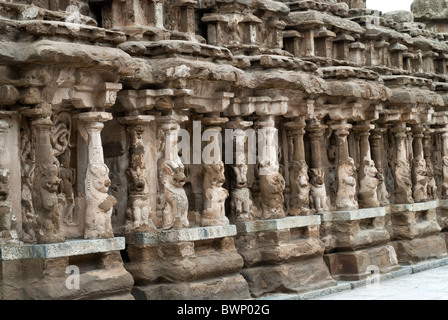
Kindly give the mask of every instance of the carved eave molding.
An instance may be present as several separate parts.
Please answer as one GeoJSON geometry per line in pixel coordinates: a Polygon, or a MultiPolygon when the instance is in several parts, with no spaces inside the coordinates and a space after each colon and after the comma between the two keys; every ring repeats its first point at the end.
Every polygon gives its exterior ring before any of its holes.
{"type": "Polygon", "coordinates": [[[260,116],[279,115],[283,115],[287,113],[288,109],[288,103],[289,99],[284,96],[268,97],[270,96],[250,96],[246,97],[241,97],[233,99],[231,104],[227,111],[223,114],[226,116],[247,116],[251,115],[255,113],[260,116]]]}
{"type": "Polygon", "coordinates": [[[302,31],[323,28],[325,27],[332,28],[342,31],[348,32],[352,34],[361,34],[363,31],[363,29],[358,23],[322,12],[316,11],[302,11],[300,12],[291,12],[288,17],[287,28],[302,31]]]}
{"type": "Polygon", "coordinates": [[[75,43],[60,42],[47,40],[41,40],[30,43],[20,42],[2,42],[0,49],[0,63],[3,65],[20,65],[33,66],[48,65],[60,67],[81,68],[94,71],[109,72],[121,77],[129,77],[133,76],[137,68],[131,56],[119,49],[75,43]]]}
{"type": "Polygon", "coordinates": [[[124,90],[119,92],[117,102],[115,109],[118,111],[124,111],[129,116],[134,116],[142,114],[155,108],[159,111],[163,111],[176,109],[185,108],[185,102],[192,93],[192,91],[187,89],[163,89],[157,90],[145,89],[143,90],[124,90]]]}
{"type": "Polygon", "coordinates": [[[327,116],[334,121],[340,121],[345,119],[349,119],[353,121],[373,121],[378,119],[380,113],[383,109],[383,105],[391,95],[391,91],[379,81],[355,79],[348,77],[345,79],[326,79],[328,90],[322,95],[315,98],[314,117],[321,118],[327,116]]]}

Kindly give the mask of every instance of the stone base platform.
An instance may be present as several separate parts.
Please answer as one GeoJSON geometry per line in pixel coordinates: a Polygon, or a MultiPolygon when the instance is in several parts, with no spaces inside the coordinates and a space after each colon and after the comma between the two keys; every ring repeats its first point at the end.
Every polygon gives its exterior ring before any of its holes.
{"type": "Polygon", "coordinates": [[[444,201],[437,200],[423,203],[395,205],[390,206],[390,223],[388,227],[392,240],[391,244],[396,250],[399,263],[406,265],[431,259],[447,257],[447,244],[440,235],[441,228],[438,222],[438,209],[444,201]]]}
{"type": "Polygon", "coordinates": [[[378,272],[385,274],[400,269],[397,259],[394,247],[388,245],[390,236],[386,228],[385,219],[387,212],[385,207],[344,211],[337,211],[322,214],[322,229],[325,230],[326,239],[331,239],[332,241],[326,243],[326,253],[324,258],[332,275],[336,280],[351,281],[366,279],[373,272],[378,272]]]}
{"type": "Polygon", "coordinates": [[[273,293],[298,293],[325,288],[336,285],[336,281],[331,276],[323,260],[324,245],[319,238],[319,232],[320,216],[298,216],[278,219],[236,223],[238,234],[235,241],[238,251],[244,260],[244,268],[241,273],[249,284],[251,295],[257,297],[273,293]]]}
{"type": "Polygon", "coordinates": [[[136,299],[188,299],[206,299],[213,295],[213,299],[250,299],[249,289],[247,283],[239,273],[243,266],[243,260],[236,250],[233,237],[237,234],[235,226],[217,226],[130,234],[126,236],[127,244],[126,250],[129,260],[125,264],[126,269],[133,275],[135,282],[133,293],[136,299]]]}
{"type": "Polygon", "coordinates": [[[324,258],[328,266],[333,277],[334,278],[339,281],[353,281],[365,279],[373,273],[378,272],[381,274],[386,274],[400,269],[394,247],[390,245],[377,246],[378,247],[361,250],[334,253],[325,255],[324,258]]]}
{"type": "Polygon", "coordinates": [[[390,243],[395,249],[397,253],[398,260],[400,264],[407,265],[413,264],[424,261],[432,259],[440,259],[444,258],[448,256],[447,251],[447,244],[446,239],[439,235],[436,235],[427,237],[408,240],[404,240],[394,241],[390,243]]]}
{"type": "Polygon", "coordinates": [[[116,299],[133,299],[131,292],[133,281],[132,277],[124,267],[120,252],[125,246],[125,238],[113,238],[109,239],[87,240],[71,240],[63,243],[47,244],[14,244],[0,246],[0,300],[37,300],[116,299]]]}

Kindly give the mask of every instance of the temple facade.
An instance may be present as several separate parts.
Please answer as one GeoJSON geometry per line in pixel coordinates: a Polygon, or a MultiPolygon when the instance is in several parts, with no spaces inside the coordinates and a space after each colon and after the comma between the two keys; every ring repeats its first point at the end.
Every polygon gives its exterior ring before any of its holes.
{"type": "Polygon", "coordinates": [[[265,0],[0,0],[0,299],[254,299],[280,293],[301,293],[336,286],[338,281],[367,279],[374,269],[384,275],[410,264],[448,257],[448,1],[414,0],[411,12],[383,13],[366,8],[365,0],[298,0],[293,2],[265,0]]]}

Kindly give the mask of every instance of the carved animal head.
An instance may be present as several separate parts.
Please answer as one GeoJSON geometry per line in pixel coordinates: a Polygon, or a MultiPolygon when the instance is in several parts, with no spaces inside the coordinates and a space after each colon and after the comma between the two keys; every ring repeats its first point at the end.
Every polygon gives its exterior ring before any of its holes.
{"type": "Polygon", "coordinates": [[[266,179],[269,185],[273,186],[277,192],[282,192],[285,188],[286,183],[284,178],[283,177],[280,173],[276,172],[276,173],[269,175],[266,176],[266,179]]]}
{"type": "Polygon", "coordinates": [[[232,166],[233,177],[236,188],[243,188],[247,186],[247,173],[248,169],[247,165],[239,164],[232,166]]]}
{"type": "Polygon", "coordinates": [[[134,169],[132,169],[132,168],[128,170],[128,173],[131,180],[131,187],[134,191],[138,191],[139,192],[144,191],[146,184],[145,176],[146,172],[144,169],[138,167],[134,169]]]}
{"type": "Polygon", "coordinates": [[[413,161],[413,164],[415,169],[418,174],[422,174],[426,173],[426,161],[421,156],[417,156],[413,161]]]}
{"type": "Polygon", "coordinates": [[[51,193],[56,193],[59,187],[61,181],[58,177],[58,170],[56,166],[55,165],[51,165],[51,166],[44,168],[44,174],[41,178],[40,183],[41,188],[45,189],[46,190],[51,193]]]}
{"type": "Polygon", "coordinates": [[[0,201],[5,201],[7,198],[9,194],[9,185],[10,171],[7,169],[0,169],[0,201]]]}
{"type": "Polygon", "coordinates": [[[352,158],[348,158],[348,161],[343,165],[344,167],[345,172],[350,176],[354,176],[356,169],[356,165],[355,167],[354,160],[352,158]]]}
{"type": "Polygon", "coordinates": [[[365,163],[364,172],[366,176],[368,176],[372,177],[372,178],[377,176],[378,172],[378,171],[376,168],[375,164],[373,160],[366,160],[365,163]]]}
{"type": "Polygon", "coordinates": [[[89,172],[93,175],[93,186],[96,190],[101,192],[103,193],[107,193],[109,188],[111,185],[111,181],[109,177],[109,171],[108,167],[104,164],[93,164],[88,166],[88,167],[89,172]]]}
{"type": "Polygon", "coordinates": [[[403,176],[409,177],[408,176],[410,175],[410,171],[409,164],[405,161],[398,159],[396,161],[396,167],[397,173],[403,176]]]}
{"type": "Polygon", "coordinates": [[[184,167],[175,163],[174,161],[170,160],[166,160],[162,165],[163,174],[164,174],[166,180],[165,181],[170,184],[178,188],[183,187],[186,182],[186,176],[184,172],[184,167]]]}
{"type": "Polygon", "coordinates": [[[315,187],[320,187],[324,185],[324,170],[321,168],[313,168],[309,170],[310,176],[310,183],[315,187]]]}
{"type": "Polygon", "coordinates": [[[204,181],[211,186],[220,187],[224,184],[225,180],[224,169],[224,165],[222,161],[221,161],[217,163],[207,164],[203,164],[204,172],[204,181]]]}

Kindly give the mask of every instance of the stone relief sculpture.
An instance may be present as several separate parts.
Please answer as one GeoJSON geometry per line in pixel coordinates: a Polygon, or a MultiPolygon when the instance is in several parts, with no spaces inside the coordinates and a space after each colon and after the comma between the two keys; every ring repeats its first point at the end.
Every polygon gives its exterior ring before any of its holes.
{"type": "Polygon", "coordinates": [[[377,193],[377,197],[378,201],[381,206],[385,206],[389,204],[389,196],[390,196],[387,190],[385,180],[385,176],[383,172],[383,168],[379,169],[376,178],[377,176],[378,182],[377,193]]]}
{"type": "Polygon", "coordinates": [[[136,232],[145,232],[157,229],[150,217],[151,208],[149,201],[149,196],[147,182],[147,173],[145,161],[145,152],[143,138],[144,128],[137,126],[133,126],[127,129],[131,135],[130,162],[130,166],[127,171],[130,187],[129,200],[129,204],[126,210],[126,220],[125,233],[136,232]]]}
{"type": "Polygon", "coordinates": [[[61,211],[63,218],[64,223],[70,226],[76,225],[76,223],[73,219],[74,207],[74,187],[76,180],[76,174],[75,169],[70,167],[70,157],[71,153],[69,149],[66,149],[64,153],[60,156],[60,160],[59,177],[61,179],[60,188],[61,194],[60,192],[61,211]]]}
{"type": "Polygon", "coordinates": [[[336,205],[338,209],[351,210],[358,209],[358,204],[356,200],[356,180],[355,175],[356,171],[356,167],[352,158],[348,158],[348,162],[344,163],[338,167],[338,178],[339,182],[338,197],[336,205]]]}
{"type": "Polygon", "coordinates": [[[35,223],[35,214],[32,199],[32,188],[34,179],[35,161],[35,154],[31,142],[31,132],[29,128],[25,123],[21,128],[20,141],[21,178],[22,186],[21,198],[22,216],[23,241],[29,243],[35,241],[34,227],[35,223]]]}
{"type": "Polygon", "coordinates": [[[426,170],[428,179],[427,188],[427,194],[429,199],[436,200],[438,199],[437,190],[437,186],[436,182],[434,169],[430,159],[426,159],[426,170]]]}
{"type": "Polygon", "coordinates": [[[444,197],[448,197],[448,183],[447,179],[444,178],[447,177],[448,177],[448,156],[443,156],[442,159],[442,172],[443,176],[442,191],[444,197]]]}
{"type": "Polygon", "coordinates": [[[247,182],[247,174],[248,168],[246,164],[240,164],[236,165],[230,166],[232,174],[232,185],[230,197],[231,197],[230,204],[230,208],[232,215],[232,221],[249,221],[253,220],[256,209],[253,202],[250,190],[248,189],[247,182]]]}
{"type": "Polygon", "coordinates": [[[13,215],[10,200],[10,172],[8,169],[0,168],[0,243],[5,240],[8,241],[17,240],[16,222],[17,218],[13,215]]]}
{"type": "Polygon", "coordinates": [[[38,243],[49,243],[62,242],[65,238],[60,228],[60,224],[59,199],[57,193],[61,181],[58,176],[58,167],[54,164],[48,164],[46,165],[36,164],[36,173],[35,184],[33,190],[33,204],[36,215],[35,236],[38,243]]]}
{"type": "Polygon", "coordinates": [[[427,168],[426,161],[419,154],[413,161],[413,175],[414,179],[413,186],[413,190],[414,200],[417,202],[422,202],[427,201],[428,197],[427,191],[428,189],[428,185],[429,179],[427,175],[427,168]]]}
{"type": "Polygon", "coordinates": [[[132,143],[131,150],[130,168],[128,170],[128,174],[130,178],[130,186],[132,191],[140,193],[144,191],[146,187],[146,174],[147,174],[145,162],[145,156],[144,145],[142,137],[143,130],[139,130],[138,128],[133,128],[135,129],[127,130],[130,132],[131,138],[132,143]]]}
{"type": "MultiPolygon", "coordinates": [[[[378,189],[377,189],[381,182],[378,178],[378,171],[373,160],[365,160],[364,169],[364,182],[358,193],[359,198],[362,203],[364,207],[379,207],[379,201],[377,198],[378,193],[378,189]]],[[[388,196],[383,192],[386,190],[381,190],[381,197],[384,202],[384,196],[388,196]]]]}
{"type": "Polygon", "coordinates": [[[224,163],[221,161],[217,163],[207,164],[203,164],[204,175],[203,184],[203,190],[205,198],[201,221],[201,226],[221,225],[225,225],[229,224],[229,221],[225,214],[225,201],[229,195],[228,191],[221,186],[225,183],[224,167],[224,163]]]}
{"type": "Polygon", "coordinates": [[[183,187],[186,181],[186,177],[184,171],[184,167],[176,164],[173,160],[165,160],[162,164],[161,179],[165,192],[165,198],[166,204],[163,211],[163,223],[162,230],[189,228],[188,213],[188,199],[184,190],[183,187]]]}
{"type": "Polygon", "coordinates": [[[308,172],[309,168],[305,160],[294,160],[291,165],[290,175],[291,195],[293,195],[290,199],[289,203],[291,207],[296,214],[306,214],[310,212],[310,193],[311,187],[309,181],[308,172]]]}
{"type": "Polygon", "coordinates": [[[63,154],[70,144],[71,128],[71,115],[66,112],[62,112],[55,116],[53,122],[54,124],[51,129],[50,141],[54,152],[54,156],[58,157],[63,154]]]}
{"type": "Polygon", "coordinates": [[[88,165],[86,176],[86,195],[90,202],[87,208],[86,216],[84,237],[90,239],[109,238],[114,236],[111,222],[111,218],[113,207],[117,202],[116,198],[108,194],[108,190],[111,184],[108,167],[104,164],[98,163],[92,163],[88,165]]]}
{"type": "Polygon", "coordinates": [[[409,167],[409,163],[405,160],[400,159],[396,159],[395,164],[395,183],[396,181],[395,190],[395,203],[414,203],[414,199],[412,197],[412,190],[411,171],[409,167]]]}
{"type": "Polygon", "coordinates": [[[324,212],[329,210],[327,203],[327,195],[325,185],[324,174],[324,169],[320,168],[313,168],[309,170],[310,176],[310,182],[311,186],[310,193],[310,206],[316,213],[324,212]]]}
{"type": "Polygon", "coordinates": [[[262,170],[263,174],[260,174],[260,188],[262,204],[262,219],[273,219],[282,218],[285,216],[284,207],[284,197],[283,193],[285,189],[285,181],[282,175],[276,170],[272,170],[270,162],[269,161],[264,163],[260,163],[260,167],[265,170],[262,170]]]}

